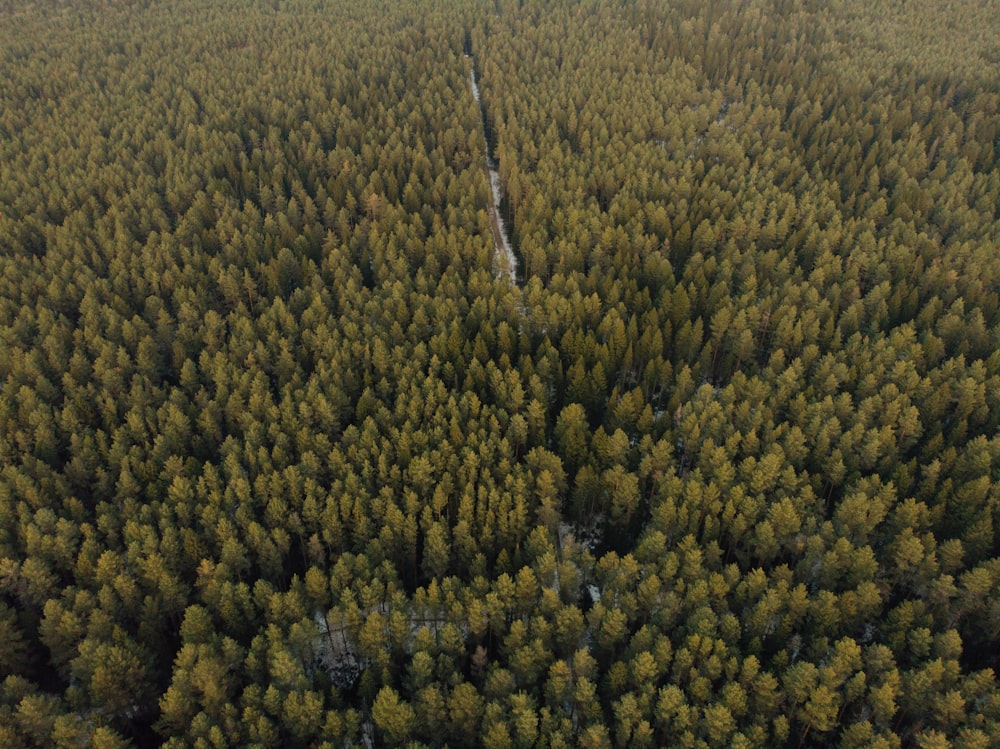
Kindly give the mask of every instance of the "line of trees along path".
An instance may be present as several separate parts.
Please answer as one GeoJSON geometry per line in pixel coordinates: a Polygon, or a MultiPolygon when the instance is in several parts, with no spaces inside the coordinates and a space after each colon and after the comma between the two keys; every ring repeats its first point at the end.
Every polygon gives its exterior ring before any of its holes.
{"type": "Polygon", "coordinates": [[[487,207],[489,213],[496,251],[496,264],[498,276],[509,280],[512,285],[517,284],[517,262],[501,211],[502,189],[499,171],[492,155],[487,133],[487,124],[486,113],[482,104],[476,76],[476,67],[475,58],[469,54],[465,54],[470,70],[469,77],[471,90],[475,101],[482,114],[482,128],[485,157],[485,168],[491,192],[491,201],[487,207]]]}

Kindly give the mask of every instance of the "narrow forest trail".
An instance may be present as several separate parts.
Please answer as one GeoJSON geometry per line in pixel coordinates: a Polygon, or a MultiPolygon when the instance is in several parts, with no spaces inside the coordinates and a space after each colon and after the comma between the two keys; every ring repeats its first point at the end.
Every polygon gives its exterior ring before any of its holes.
{"type": "Polygon", "coordinates": [[[484,148],[486,159],[485,166],[493,200],[487,207],[495,245],[499,278],[506,277],[512,285],[517,285],[517,261],[512,248],[506,226],[500,212],[501,196],[501,183],[497,164],[491,156],[486,131],[486,115],[482,104],[476,77],[475,60],[470,54],[465,55],[470,65],[469,77],[473,96],[480,110],[484,148]]]}

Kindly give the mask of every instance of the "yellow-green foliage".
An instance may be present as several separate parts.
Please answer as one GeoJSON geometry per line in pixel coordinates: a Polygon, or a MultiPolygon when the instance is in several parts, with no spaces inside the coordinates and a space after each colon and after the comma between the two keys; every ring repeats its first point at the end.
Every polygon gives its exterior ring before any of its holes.
{"type": "Polygon", "coordinates": [[[1000,212],[1000,106],[995,2],[867,4],[776,0],[358,0],[0,1],[0,746],[828,747],[1000,746],[1000,212]],[[518,257],[518,284],[496,274],[485,141],[500,171],[503,215],[518,257]],[[483,108],[469,89],[474,64],[483,108]]]}

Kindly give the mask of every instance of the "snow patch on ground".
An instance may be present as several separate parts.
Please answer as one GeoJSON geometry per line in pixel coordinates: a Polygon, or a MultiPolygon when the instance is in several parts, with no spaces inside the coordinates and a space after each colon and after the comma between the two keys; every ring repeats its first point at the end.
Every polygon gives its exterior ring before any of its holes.
{"type": "Polygon", "coordinates": [[[316,666],[329,675],[333,683],[341,690],[348,690],[353,688],[361,674],[362,668],[353,644],[348,640],[344,625],[331,626],[326,616],[320,612],[315,612],[314,621],[320,633],[316,645],[316,666]]]}
{"type": "Polygon", "coordinates": [[[586,527],[572,525],[562,521],[559,526],[559,542],[561,547],[569,541],[574,541],[579,543],[583,547],[590,551],[594,551],[601,542],[601,534],[599,528],[599,522],[595,521],[594,523],[586,527]]]}

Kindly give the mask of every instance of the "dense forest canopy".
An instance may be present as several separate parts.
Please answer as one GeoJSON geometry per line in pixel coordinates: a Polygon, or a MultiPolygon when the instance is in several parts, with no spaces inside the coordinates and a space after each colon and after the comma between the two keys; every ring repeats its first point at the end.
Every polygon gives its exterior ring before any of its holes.
{"type": "Polygon", "coordinates": [[[995,1],[730,0],[279,0],[0,0],[0,669],[0,747],[343,747],[997,747],[1000,741],[1000,17],[995,1]],[[500,177],[502,218],[518,259],[514,284],[499,266],[487,151],[500,177]]]}
{"type": "Polygon", "coordinates": [[[1000,45],[996,34],[1000,11],[995,3],[978,0],[953,0],[946,2],[931,0],[883,0],[875,2],[860,0],[833,0],[831,5],[835,13],[831,19],[834,38],[845,46],[839,50],[839,56],[847,65],[875,78],[890,78],[900,70],[912,70],[920,74],[995,87],[1000,61],[1000,45]]]}

